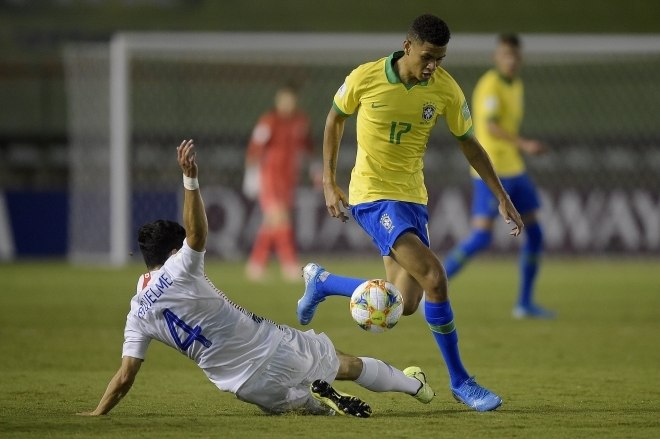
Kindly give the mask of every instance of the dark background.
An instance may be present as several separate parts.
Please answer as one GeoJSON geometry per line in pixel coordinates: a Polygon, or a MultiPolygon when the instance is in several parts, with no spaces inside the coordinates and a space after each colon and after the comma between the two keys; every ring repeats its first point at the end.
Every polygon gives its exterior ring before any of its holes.
{"type": "Polygon", "coordinates": [[[16,187],[40,188],[66,185],[66,159],[60,146],[66,144],[66,109],[61,53],[63,46],[69,41],[107,41],[114,32],[132,30],[259,31],[319,31],[402,32],[413,17],[423,12],[432,12],[444,18],[454,32],[499,32],[505,30],[528,33],[660,33],[656,0],[511,1],[470,0],[452,1],[367,1],[247,0],[237,1],[171,0],[126,0],[48,1],[2,0],[0,4],[0,138],[0,160],[7,151],[8,144],[38,144],[39,151],[27,153],[23,173],[10,183],[16,187]]]}
{"type": "MultiPolygon", "coordinates": [[[[51,226],[66,227],[66,193],[69,185],[68,168],[67,108],[62,49],[70,42],[107,42],[116,31],[234,31],[339,32],[404,32],[412,18],[424,12],[431,12],[445,19],[454,33],[494,33],[504,31],[528,33],[611,34],[641,34],[660,33],[657,0],[511,1],[472,0],[452,1],[360,1],[336,0],[329,2],[297,0],[264,1],[144,0],[33,1],[0,0],[0,192],[4,190],[13,225],[20,228],[29,239],[15,239],[18,253],[61,255],[66,250],[66,236],[59,234],[54,244],[54,236],[38,226],[37,219],[50,218],[51,226]]],[[[592,119],[599,123],[607,142],[627,145],[645,152],[658,144],[660,126],[648,125],[648,118],[633,118],[620,129],[615,125],[620,111],[609,97],[592,119]]],[[[611,173],[580,174],[573,184],[579,188],[582,183],[621,187],[644,185],[653,192],[658,178],[647,178],[650,170],[643,168],[639,178],[630,178],[627,174],[613,180],[611,173]]],[[[657,94],[644,92],[660,81],[660,73],[636,81],[625,111],[645,113],[657,106],[657,94]]],[[[576,133],[563,131],[540,117],[538,112],[527,119],[527,126],[550,139],[559,147],[574,148],[576,133]]],[[[536,75],[530,66],[530,92],[535,101],[557,99],[548,84],[556,82],[555,71],[542,66],[536,75]]],[[[634,66],[619,58],[609,73],[600,75],[603,81],[625,81],[630,70],[642,65],[645,72],[655,72],[647,64],[660,65],[657,55],[648,60],[636,59],[634,66]]],[[[574,103],[566,109],[582,115],[590,110],[580,103],[593,102],[589,86],[600,87],[584,74],[584,84],[572,84],[574,103]]],[[[467,95],[483,68],[478,66],[452,70],[461,80],[467,95]]],[[[542,171],[539,175],[544,186],[566,183],[550,174],[545,180],[542,171]]],[[[600,148],[601,140],[595,138],[583,150],[600,148]]],[[[559,124],[569,113],[556,112],[554,120],[559,124]]],[[[253,120],[246,120],[244,132],[248,133],[253,120]]]]}

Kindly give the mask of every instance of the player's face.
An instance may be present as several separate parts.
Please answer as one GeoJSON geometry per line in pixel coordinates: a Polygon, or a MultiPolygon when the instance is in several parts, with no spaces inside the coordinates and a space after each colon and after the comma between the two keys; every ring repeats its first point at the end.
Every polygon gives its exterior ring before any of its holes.
{"type": "Polygon", "coordinates": [[[427,42],[409,41],[408,39],[404,44],[404,49],[408,58],[407,65],[413,76],[419,81],[425,81],[429,80],[446,55],[447,46],[437,46],[427,42]]]}
{"type": "Polygon", "coordinates": [[[511,46],[507,44],[499,44],[496,49],[494,58],[497,70],[504,76],[511,79],[517,77],[521,64],[521,54],[520,49],[511,46]]]}
{"type": "Polygon", "coordinates": [[[295,94],[288,90],[280,90],[275,97],[275,107],[277,112],[281,115],[286,117],[291,115],[295,111],[297,107],[297,98],[295,94]]]}

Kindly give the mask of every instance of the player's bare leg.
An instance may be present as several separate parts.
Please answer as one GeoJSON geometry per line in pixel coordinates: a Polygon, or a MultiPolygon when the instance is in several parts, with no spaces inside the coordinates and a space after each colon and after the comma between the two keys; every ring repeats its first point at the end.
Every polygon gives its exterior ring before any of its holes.
{"type": "Polygon", "coordinates": [[[403,297],[404,306],[403,315],[411,315],[416,311],[423,296],[424,291],[421,286],[414,277],[410,274],[390,256],[384,256],[383,260],[385,268],[387,280],[395,285],[401,293],[403,297]]]}
{"type": "Polygon", "coordinates": [[[478,411],[494,410],[501,405],[502,401],[497,395],[482,387],[468,374],[462,363],[458,347],[458,338],[447,290],[447,278],[443,267],[436,255],[415,235],[411,233],[404,233],[395,243],[392,249],[391,257],[416,280],[426,293],[425,312],[425,317],[443,357],[449,372],[451,391],[455,398],[478,411]]]}

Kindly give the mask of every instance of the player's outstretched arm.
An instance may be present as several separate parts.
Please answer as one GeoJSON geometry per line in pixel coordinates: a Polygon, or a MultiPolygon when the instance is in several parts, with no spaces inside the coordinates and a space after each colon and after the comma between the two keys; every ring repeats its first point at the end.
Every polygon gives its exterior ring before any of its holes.
{"type": "Polygon", "coordinates": [[[459,142],[463,153],[470,164],[477,172],[485,183],[486,183],[499,202],[499,210],[500,214],[508,225],[512,220],[515,225],[510,234],[517,237],[521,232],[524,226],[523,222],[520,215],[514,206],[496,174],[491,161],[486,152],[473,135],[467,139],[459,142]]]}
{"type": "Polygon", "coordinates": [[[77,413],[82,416],[97,416],[104,415],[110,412],[129,391],[141,366],[143,360],[141,359],[126,356],[122,358],[122,363],[119,369],[109,383],[105,392],[95,410],[90,412],[77,413]]]}
{"type": "Polygon", "coordinates": [[[198,170],[193,140],[184,140],[177,149],[178,162],[183,172],[184,186],[184,194],[183,217],[184,227],[186,231],[186,241],[191,248],[196,251],[203,251],[205,247],[208,231],[208,224],[204,205],[199,188],[198,178],[198,170]]]}
{"type": "Polygon", "coordinates": [[[326,205],[328,211],[331,216],[346,222],[348,217],[341,207],[345,209],[349,207],[348,200],[346,196],[336,183],[336,169],[340,144],[343,134],[346,117],[340,114],[333,108],[331,108],[327,117],[324,131],[323,152],[323,188],[326,205]]]}

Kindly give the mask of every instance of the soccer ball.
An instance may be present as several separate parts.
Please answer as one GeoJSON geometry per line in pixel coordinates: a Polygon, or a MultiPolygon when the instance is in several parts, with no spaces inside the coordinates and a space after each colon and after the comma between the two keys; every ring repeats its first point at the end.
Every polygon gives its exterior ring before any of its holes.
{"type": "Polygon", "coordinates": [[[367,331],[378,333],[382,332],[395,326],[402,314],[403,310],[403,299],[401,294],[395,286],[391,283],[381,279],[375,279],[366,281],[358,286],[352,294],[350,302],[350,310],[353,318],[361,328],[367,331]]]}

